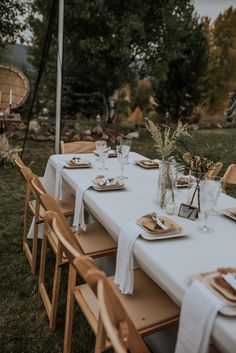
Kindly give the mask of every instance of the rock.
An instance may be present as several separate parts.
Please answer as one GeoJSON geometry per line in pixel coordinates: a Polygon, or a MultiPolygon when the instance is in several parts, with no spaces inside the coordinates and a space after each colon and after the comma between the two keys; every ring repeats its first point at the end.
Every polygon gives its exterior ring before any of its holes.
{"type": "Polygon", "coordinates": [[[77,134],[73,136],[71,140],[72,142],[81,140],[81,138],[79,134],[77,134]]]}
{"type": "Polygon", "coordinates": [[[217,126],[218,128],[222,129],[223,128],[222,124],[218,123],[217,126]]]}
{"type": "Polygon", "coordinates": [[[101,137],[101,139],[107,141],[109,138],[109,136],[105,134],[104,133],[101,137]]]}
{"type": "Polygon", "coordinates": [[[192,124],[192,129],[194,130],[198,130],[199,129],[199,125],[195,124],[192,124]]]}
{"type": "Polygon", "coordinates": [[[98,135],[102,135],[103,133],[103,128],[99,125],[95,126],[92,130],[92,132],[98,135]]]}
{"type": "Polygon", "coordinates": [[[88,129],[84,131],[84,134],[87,135],[91,135],[91,131],[92,130],[88,129]]]}
{"type": "Polygon", "coordinates": [[[120,135],[119,134],[116,138],[116,142],[120,143],[120,141],[124,138],[120,135]]]}
{"type": "Polygon", "coordinates": [[[78,133],[80,130],[80,126],[79,122],[76,122],[74,126],[74,128],[78,133]]]}
{"type": "Polygon", "coordinates": [[[94,138],[91,136],[88,135],[84,137],[83,140],[86,141],[94,141],[94,138]]]}
{"type": "Polygon", "coordinates": [[[36,140],[39,141],[47,141],[48,139],[48,137],[44,135],[37,135],[36,140]]]}
{"type": "Polygon", "coordinates": [[[116,137],[115,136],[111,136],[109,140],[109,141],[111,144],[115,144],[117,141],[116,142],[116,137]]]}
{"type": "Polygon", "coordinates": [[[30,120],[29,127],[29,132],[36,134],[38,134],[40,130],[40,124],[37,122],[39,121],[33,120],[31,122],[30,120]]]}
{"type": "Polygon", "coordinates": [[[133,132],[131,132],[126,135],[126,139],[131,139],[132,140],[134,138],[139,138],[139,132],[137,131],[133,132]]]}
{"type": "Polygon", "coordinates": [[[18,130],[22,131],[26,130],[26,126],[22,121],[19,125],[18,123],[16,127],[17,129],[18,130]]]}

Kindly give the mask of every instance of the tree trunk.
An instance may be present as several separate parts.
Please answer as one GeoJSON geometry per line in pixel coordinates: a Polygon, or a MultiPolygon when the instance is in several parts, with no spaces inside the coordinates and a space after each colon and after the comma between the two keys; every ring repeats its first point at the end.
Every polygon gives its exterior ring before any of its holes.
{"type": "Polygon", "coordinates": [[[106,94],[103,94],[103,98],[104,110],[104,123],[107,124],[111,123],[110,114],[110,104],[109,97],[106,96],[106,94]]]}

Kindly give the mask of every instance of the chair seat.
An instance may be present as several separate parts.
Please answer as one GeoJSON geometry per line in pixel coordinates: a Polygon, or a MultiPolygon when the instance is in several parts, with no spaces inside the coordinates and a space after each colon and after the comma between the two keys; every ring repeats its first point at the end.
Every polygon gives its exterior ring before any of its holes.
{"type": "MultiPolygon", "coordinates": [[[[75,201],[75,197],[72,195],[66,195],[60,200],[58,200],[59,205],[62,212],[65,216],[69,216],[73,214],[74,213],[75,201]]],[[[35,214],[36,204],[36,200],[33,200],[28,203],[33,214],[35,214]]],[[[44,213],[45,213],[44,209],[40,204],[40,208],[39,215],[40,219],[43,219],[44,217],[44,213]]]]}
{"type": "Polygon", "coordinates": [[[66,195],[60,200],[58,200],[60,208],[63,214],[66,216],[72,215],[74,213],[75,203],[75,199],[74,195],[66,195]]]}
{"type": "Polygon", "coordinates": [[[98,223],[91,223],[93,224],[88,224],[86,227],[86,231],[82,231],[77,237],[78,240],[83,251],[84,255],[88,255],[93,257],[95,258],[101,256],[100,253],[104,253],[105,256],[106,252],[107,252],[111,253],[113,249],[115,253],[116,252],[117,246],[116,244],[104,227],[103,227],[98,223]]]}
{"type": "MultiPolygon", "coordinates": [[[[134,270],[134,291],[132,296],[122,294],[114,283],[114,276],[108,278],[108,279],[115,292],[140,334],[151,333],[155,331],[159,328],[161,330],[178,321],[179,317],[179,308],[164,291],[149,278],[141,269],[134,270]]],[[[87,305],[86,315],[87,317],[89,309],[91,313],[88,318],[92,328],[95,333],[97,329],[98,311],[98,306],[96,297],[90,288],[87,284],[83,284],[76,287],[75,293],[75,297],[82,309],[87,305]]]]}

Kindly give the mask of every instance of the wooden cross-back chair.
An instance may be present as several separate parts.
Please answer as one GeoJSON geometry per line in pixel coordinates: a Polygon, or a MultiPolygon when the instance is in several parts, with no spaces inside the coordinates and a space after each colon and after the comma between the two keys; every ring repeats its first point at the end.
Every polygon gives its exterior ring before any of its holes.
{"type": "Polygon", "coordinates": [[[223,166],[223,163],[221,162],[217,162],[213,164],[210,168],[206,174],[207,179],[208,178],[212,178],[213,179],[217,176],[218,176],[219,173],[223,166]]]}
{"type": "MultiPolygon", "coordinates": [[[[132,296],[122,294],[114,283],[112,276],[107,278],[109,285],[115,293],[130,318],[133,322],[140,335],[148,335],[163,329],[177,323],[179,318],[179,309],[177,306],[162,289],[153,282],[141,269],[134,270],[134,292],[132,296]]],[[[94,287],[92,283],[76,286],[76,276],[77,270],[86,282],[88,271],[93,270],[97,270],[96,264],[90,257],[77,254],[70,240],[71,236],[69,232],[65,232],[61,224],[59,216],[54,216],[51,224],[54,231],[58,238],[63,250],[70,261],[68,284],[67,304],[64,343],[64,353],[71,352],[72,327],[73,323],[74,307],[74,300],[78,303],[86,318],[98,338],[102,334],[98,329],[99,316],[98,311],[98,303],[96,297],[96,282],[94,287]]],[[[108,342],[104,338],[103,332],[101,341],[107,348],[108,342]]],[[[102,351],[105,347],[96,349],[96,353],[102,351]]]]}
{"type": "Polygon", "coordinates": [[[88,153],[93,152],[96,148],[96,144],[95,142],[87,141],[78,141],[66,143],[62,140],[61,141],[61,154],[65,154],[82,153],[88,153]]]}
{"type": "Polygon", "coordinates": [[[26,166],[23,161],[20,157],[18,153],[13,153],[11,156],[11,160],[19,169],[23,167],[27,167],[26,166]]]}
{"type": "MultiPolygon", "coordinates": [[[[50,328],[52,331],[55,329],[58,303],[58,298],[60,289],[62,265],[68,262],[67,258],[61,249],[60,243],[56,234],[52,230],[48,231],[48,227],[45,225],[42,244],[39,277],[39,291],[48,315],[50,328]],[[51,300],[48,293],[45,282],[46,259],[47,245],[49,244],[53,250],[56,257],[54,272],[53,287],[51,300]]],[[[69,238],[74,248],[81,254],[85,254],[96,258],[110,255],[116,253],[117,246],[107,231],[98,223],[88,224],[85,231],[80,231],[79,235],[75,236],[75,234],[70,227],[60,209],[57,201],[49,194],[43,194],[41,197],[41,203],[46,211],[53,211],[58,215],[64,236],[69,238]]],[[[35,179],[33,179],[32,184],[35,184],[35,179]]]]}
{"type": "MultiPolygon", "coordinates": [[[[40,180],[38,176],[32,172],[30,168],[26,167],[22,167],[20,170],[22,175],[24,178],[27,185],[26,191],[25,202],[24,222],[23,239],[23,249],[26,255],[30,265],[32,273],[35,273],[36,269],[37,254],[39,223],[42,223],[44,219],[44,210],[40,204],[40,195],[45,194],[46,191],[40,180]],[[34,217],[33,228],[34,226],[33,232],[32,247],[31,251],[27,238],[29,230],[29,218],[30,210],[34,217]],[[32,179],[36,180],[37,188],[32,185],[32,179]],[[33,194],[34,200],[31,199],[33,194]]],[[[60,200],[59,202],[61,210],[65,216],[71,216],[74,212],[74,207],[75,201],[73,195],[69,195],[60,200]]]]}
{"type": "Polygon", "coordinates": [[[222,188],[223,192],[226,192],[226,188],[228,184],[236,184],[236,164],[233,164],[229,165],[223,177],[222,176],[223,182],[222,188]]]}
{"type": "Polygon", "coordinates": [[[131,320],[121,303],[116,296],[103,273],[90,272],[86,278],[88,283],[90,282],[90,278],[93,282],[95,276],[97,283],[96,293],[98,301],[99,311],[98,333],[96,341],[96,351],[101,352],[105,345],[106,336],[108,337],[116,353],[124,353],[128,352],[133,353],[150,353],[150,351],[131,320]]]}

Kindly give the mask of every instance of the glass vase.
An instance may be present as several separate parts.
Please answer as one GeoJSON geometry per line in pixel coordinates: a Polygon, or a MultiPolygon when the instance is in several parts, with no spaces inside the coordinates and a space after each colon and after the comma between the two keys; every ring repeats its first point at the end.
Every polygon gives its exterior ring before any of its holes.
{"type": "Polygon", "coordinates": [[[167,199],[167,195],[168,197],[168,205],[171,201],[172,202],[174,206],[175,197],[175,193],[177,176],[175,165],[174,163],[169,161],[164,160],[159,162],[159,175],[158,179],[157,196],[157,201],[161,208],[165,208],[166,207],[167,199]]]}

